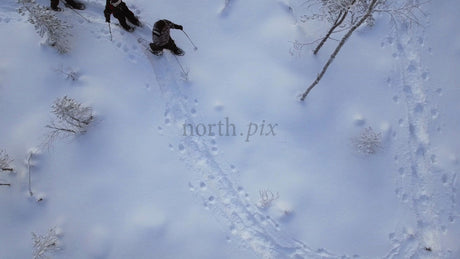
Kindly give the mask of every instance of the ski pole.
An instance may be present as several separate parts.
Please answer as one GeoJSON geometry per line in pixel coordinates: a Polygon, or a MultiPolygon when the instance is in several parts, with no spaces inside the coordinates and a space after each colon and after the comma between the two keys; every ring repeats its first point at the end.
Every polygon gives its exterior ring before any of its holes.
{"type": "Polygon", "coordinates": [[[110,22],[108,22],[110,37],[111,42],[112,41],[112,37],[111,26],[110,22]]]}
{"type": "Polygon", "coordinates": [[[70,9],[82,18],[89,23],[92,23],[92,21],[91,21],[87,18],[85,17],[75,10],[71,8],[68,9],[70,9]]]}
{"type": "MultiPolygon", "coordinates": [[[[78,12],[72,8],[68,8],[71,10],[82,18],[89,23],[92,23],[89,19],[85,17],[78,12]]],[[[67,4],[68,4],[66,1],[64,2],[67,4]]]]}
{"type": "Polygon", "coordinates": [[[177,57],[176,55],[173,55],[175,58],[180,67],[185,78],[188,78],[188,73],[186,73],[181,63],[177,57]]]}
{"type": "Polygon", "coordinates": [[[198,49],[189,36],[184,30],[182,30],[189,40],[190,42],[193,46],[195,51],[199,50],[198,49]]]}

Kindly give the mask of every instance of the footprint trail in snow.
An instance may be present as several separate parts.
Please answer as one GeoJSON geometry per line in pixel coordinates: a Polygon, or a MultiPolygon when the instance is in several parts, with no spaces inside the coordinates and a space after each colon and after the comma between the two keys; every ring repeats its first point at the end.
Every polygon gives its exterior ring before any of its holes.
{"type": "MultiPolygon", "coordinates": [[[[423,33],[403,29],[398,30],[393,44],[399,68],[389,81],[401,90],[395,100],[403,99],[407,108],[407,118],[400,119],[400,126],[407,124],[406,131],[402,130],[401,137],[408,140],[409,146],[406,141],[402,141],[397,155],[399,166],[396,193],[402,202],[408,205],[415,215],[416,224],[413,231],[409,228],[398,229],[389,236],[394,248],[381,258],[417,257],[422,256],[449,257],[449,252],[444,250],[439,242],[439,237],[446,228],[446,224],[455,220],[454,210],[456,201],[455,185],[456,174],[443,171],[434,164],[435,156],[430,147],[430,135],[429,128],[433,117],[437,112],[436,108],[430,106],[425,87],[428,75],[423,68],[420,51],[423,47],[424,37],[423,33]]],[[[214,155],[215,141],[205,137],[188,136],[182,137],[176,147],[181,159],[185,162],[197,179],[196,183],[190,183],[190,189],[196,192],[201,199],[205,207],[213,211],[223,225],[227,226],[229,232],[244,246],[252,249],[264,258],[349,258],[344,255],[335,255],[323,249],[315,250],[289,236],[280,229],[278,224],[252,204],[243,189],[232,176],[232,168],[226,168],[214,155]]],[[[173,57],[168,54],[160,58],[154,57],[148,52],[157,80],[166,103],[165,124],[180,132],[184,123],[194,125],[193,118],[196,112],[185,95],[181,91],[187,83],[177,80],[179,72],[172,67],[177,67],[173,57]]]]}
{"type": "MultiPolygon", "coordinates": [[[[242,245],[250,248],[264,258],[344,258],[340,256],[336,256],[322,249],[314,251],[301,242],[290,237],[280,229],[278,223],[260,211],[255,205],[251,203],[243,187],[237,185],[235,179],[231,178],[233,167],[224,167],[217,159],[215,155],[215,140],[206,137],[189,136],[181,138],[177,144],[172,147],[179,152],[180,159],[184,161],[196,178],[196,183],[189,182],[190,189],[197,193],[206,208],[214,212],[220,222],[226,227],[231,236],[227,237],[230,241],[234,237],[242,245]]],[[[188,84],[181,80],[177,80],[179,73],[178,65],[171,54],[166,53],[161,57],[155,57],[149,51],[145,50],[154,70],[161,92],[166,103],[165,120],[165,125],[173,128],[173,132],[181,132],[184,123],[194,125],[194,117],[196,110],[181,90],[188,84]]]]}
{"type": "Polygon", "coordinates": [[[423,64],[422,59],[426,47],[424,46],[425,38],[423,31],[408,27],[408,25],[403,25],[387,40],[394,49],[394,57],[397,64],[395,75],[387,81],[400,92],[392,98],[396,103],[401,99],[406,107],[407,117],[399,120],[401,131],[397,155],[395,159],[399,167],[396,178],[397,185],[396,194],[403,204],[407,205],[414,215],[415,221],[413,226],[397,230],[389,236],[393,244],[393,248],[385,258],[418,258],[423,255],[432,258],[450,258],[449,251],[445,251],[440,241],[443,233],[447,228],[447,224],[452,223],[457,216],[455,215],[456,193],[455,187],[456,179],[456,173],[445,171],[436,164],[436,154],[430,144],[430,133],[440,131],[434,120],[437,116],[438,112],[431,99],[439,90],[432,91],[427,83],[429,75],[423,64]]]}

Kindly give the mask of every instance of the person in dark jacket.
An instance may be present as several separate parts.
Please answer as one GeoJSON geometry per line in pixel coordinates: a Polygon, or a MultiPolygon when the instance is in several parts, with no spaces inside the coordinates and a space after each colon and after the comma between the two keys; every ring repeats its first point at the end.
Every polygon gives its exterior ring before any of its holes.
{"type": "MultiPolygon", "coordinates": [[[[64,0],[65,6],[71,8],[80,10],[84,10],[85,9],[85,5],[84,4],[74,0],[64,0]]],[[[51,0],[50,2],[50,6],[52,10],[57,11],[61,11],[61,8],[58,7],[59,3],[59,0],[51,0]]]]}
{"type": "Polygon", "coordinates": [[[141,26],[141,24],[138,18],[134,15],[132,11],[130,11],[125,3],[121,0],[106,0],[106,4],[105,8],[104,13],[106,20],[106,22],[110,23],[110,15],[113,14],[115,18],[119,20],[121,26],[126,30],[130,32],[134,31],[134,27],[129,26],[126,22],[126,18],[131,23],[136,26],[141,26]]]}
{"type": "Polygon", "coordinates": [[[150,43],[150,47],[154,55],[161,55],[164,49],[168,49],[172,51],[175,55],[179,55],[181,56],[185,54],[183,50],[177,47],[174,41],[170,36],[170,29],[176,29],[183,30],[183,26],[175,24],[169,20],[164,19],[156,21],[154,25],[152,31],[152,39],[153,43],[150,43]]]}

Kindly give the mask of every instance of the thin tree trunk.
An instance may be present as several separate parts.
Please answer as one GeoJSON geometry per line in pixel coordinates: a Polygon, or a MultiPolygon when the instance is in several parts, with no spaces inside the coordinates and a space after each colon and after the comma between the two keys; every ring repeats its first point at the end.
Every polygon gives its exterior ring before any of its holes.
{"type": "Polygon", "coordinates": [[[356,29],[364,23],[371,15],[374,10],[378,0],[373,0],[369,6],[365,15],[352,27],[349,30],[344,36],[341,40],[339,44],[331,55],[329,59],[325,65],[324,66],[322,70],[318,75],[316,79],[307,89],[302,95],[300,101],[304,101],[307,96],[312,89],[317,85],[324,75],[328,68],[335,58],[345,43],[356,29]]]}
{"type": "Polygon", "coordinates": [[[338,26],[342,25],[341,24],[344,20],[345,19],[348,12],[344,12],[346,13],[341,13],[337,18],[337,19],[334,24],[330,29],[326,35],[321,41],[318,45],[313,52],[314,55],[316,55],[324,44],[329,38],[330,36],[338,26]]]}
{"type": "Polygon", "coordinates": [[[333,25],[330,29],[326,35],[321,41],[315,49],[313,53],[316,55],[324,44],[329,38],[330,36],[335,30],[338,27],[342,24],[348,14],[351,7],[352,6],[355,4],[356,0],[354,0],[348,7],[346,11],[344,13],[341,11],[333,25]]]}

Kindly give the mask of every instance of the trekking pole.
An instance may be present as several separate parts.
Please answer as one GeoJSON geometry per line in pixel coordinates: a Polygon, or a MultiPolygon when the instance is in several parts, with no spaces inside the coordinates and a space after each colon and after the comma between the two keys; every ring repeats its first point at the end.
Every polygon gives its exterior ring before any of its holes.
{"type": "Polygon", "coordinates": [[[111,42],[112,40],[112,35],[110,22],[108,22],[109,29],[110,37],[111,42]]]}
{"type": "Polygon", "coordinates": [[[172,55],[174,56],[182,71],[183,75],[185,78],[185,79],[189,80],[187,79],[188,77],[188,73],[186,73],[181,63],[177,57],[176,55],[172,55]]]}
{"type": "Polygon", "coordinates": [[[192,45],[193,45],[194,49],[194,51],[197,51],[198,49],[189,36],[184,30],[182,30],[189,40],[192,45]]]}
{"type": "Polygon", "coordinates": [[[85,17],[75,10],[71,8],[68,8],[71,10],[81,17],[82,18],[89,23],[92,23],[92,21],[85,17]]]}
{"type": "MultiPolygon", "coordinates": [[[[91,21],[87,18],[82,15],[78,12],[72,8],[68,8],[71,10],[82,18],[89,23],[92,23],[92,21],[91,21]]],[[[67,4],[66,0],[65,3],[67,4]]]]}

